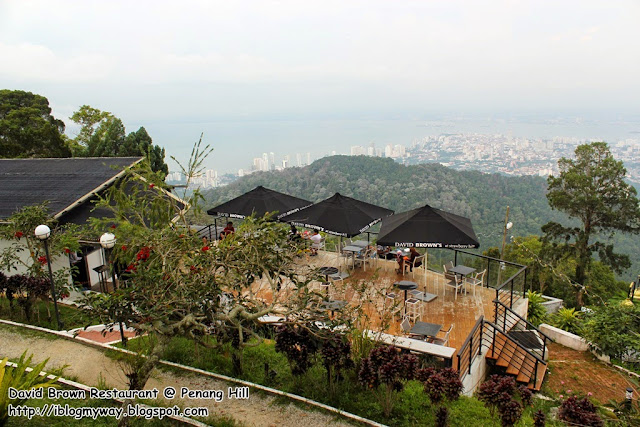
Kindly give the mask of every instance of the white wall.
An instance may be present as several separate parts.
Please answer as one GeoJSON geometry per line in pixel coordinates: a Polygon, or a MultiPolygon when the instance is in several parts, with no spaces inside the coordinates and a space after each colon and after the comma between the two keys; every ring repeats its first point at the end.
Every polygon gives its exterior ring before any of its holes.
{"type": "MultiPolygon", "coordinates": [[[[0,252],[1,252],[15,244],[19,244],[24,249],[18,255],[22,261],[31,264],[30,254],[26,245],[17,240],[12,240],[8,241],[0,238],[0,252]]],[[[70,265],[68,254],[61,253],[63,254],[52,254],[51,266],[54,272],[65,268],[69,271],[70,265]]],[[[0,267],[0,269],[5,275],[9,276],[17,274],[24,274],[28,272],[27,268],[22,265],[23,264],[18,263],[15,269],[8,271],[0,267]]],[[[70,273],[68,276],[68,283],[71,284],[72,280],[70,273]]]]}

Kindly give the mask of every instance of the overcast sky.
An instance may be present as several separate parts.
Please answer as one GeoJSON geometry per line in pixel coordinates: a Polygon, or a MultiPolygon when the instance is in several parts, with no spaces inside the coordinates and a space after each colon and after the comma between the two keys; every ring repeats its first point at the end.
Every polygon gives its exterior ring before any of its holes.
{"type": "MultiPolygon", "coordinates": [[[[173,140],[179,136],[188,147],[204,130],[215,147],[216,131],[212,123],[245,123],[250,127],[253,120],[328,117],[337,119],[370,115],[421,114],[444,112],[537,112],[554,111],[603,113],[640,113],[640,1],[620,1],[426,1],[157,1],[47,1],[0,0],[0,88],[28,90],[48,97],[56,116],[70,125],[69,114],[84,103],[122,117],[129,132],[144,124],[155,140],[175,155],[180,144],[173,140]],[[169,136],[168,125],[180,130],[169,136]]],[[[235,151],[247,150],[249,158],[261,147],[237,143],[235,151]]],[[[232,130],[226,129],[226,145],[234,145],[232,130]]]]}

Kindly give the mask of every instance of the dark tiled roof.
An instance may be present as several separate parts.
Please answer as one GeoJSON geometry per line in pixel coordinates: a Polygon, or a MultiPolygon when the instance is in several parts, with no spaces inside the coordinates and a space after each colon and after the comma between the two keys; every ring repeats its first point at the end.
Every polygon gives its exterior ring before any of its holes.
{"type": "Polygon", "coordinates": [[[125,168],[139,161],[140,157],[123,157],[121,158],[66,158],[44,159],[0,159],[0,219],[5,219],[22,207],[39,204],[47,200],[49,209],[54,217],[74,203],[83,198],[112,179],[125,168]]]}

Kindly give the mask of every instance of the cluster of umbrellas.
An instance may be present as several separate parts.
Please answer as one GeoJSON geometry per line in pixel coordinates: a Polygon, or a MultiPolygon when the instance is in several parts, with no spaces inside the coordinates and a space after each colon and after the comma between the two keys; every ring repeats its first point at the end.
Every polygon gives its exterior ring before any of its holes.
{"type": "Polygon", "coordinates": [[[208,210],[208,215],[242,218],[252,215],[261,216],[271,212],[277,220],[343,237],[351,237],[362,233],[378,222],[382,222],[377,241],[378,245],[401,247],[442,248],[479,248],[479,242],[473,230],[470,219],[434,208],[428,205],[405,212],[395,214],[390,210],[336,193],[331,197],[314,204],[308,201],[259,186],[254,189],[236,198],[208,210]]]}

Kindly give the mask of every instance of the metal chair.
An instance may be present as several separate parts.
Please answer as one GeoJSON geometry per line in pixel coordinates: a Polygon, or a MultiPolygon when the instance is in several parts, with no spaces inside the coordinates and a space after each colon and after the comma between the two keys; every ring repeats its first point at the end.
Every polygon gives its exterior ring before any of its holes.
{"type": "Polygon", "coordinates": [[[415,270],[420,267],[424,268],[425,270],[425,275],[426,273],[426,264],[425,262],[426,254],[424,255],[418,256],[414,258],[414,259],[411,263],[411,268],[412,278],[415,278],[415,270]]]}
{"type": "Polygon", "coordinates": [[[474,297],[475,295],[475,290],[477,286],[478,286],[482,287],[484,283],[484,277],[486,273],[486,269],[476,274],[472,277],[467,279],[467,283],[468,283],[473,286],[474,297]]]}
{"type": "Polygon", "coordinates": [[[449,344],[449,337],[454,325],[452,324],[451,324],[448,330],[447,330],[442,338],[437,337],[431,340],[430,342],[434,344],[446,346],[449,344]]]}
{"type": "Polygon", "coordinates": [[[454,281],[452,282],[445,282],[445,286],[451,287],[455,289],[455,296],[454,300],[458,301],[457,300],[457,295],[459,290],[463,289],[464,285],[464,282],[456,275],[454,275],[454,281]]]}

